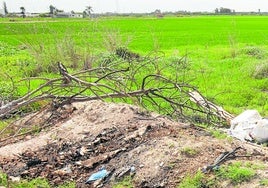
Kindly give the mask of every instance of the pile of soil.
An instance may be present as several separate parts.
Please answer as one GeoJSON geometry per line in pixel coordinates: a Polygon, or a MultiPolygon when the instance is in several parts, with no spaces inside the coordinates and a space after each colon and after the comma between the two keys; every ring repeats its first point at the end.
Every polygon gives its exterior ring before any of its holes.
{"type": "MultiPolygon", "coordinates": [[[[219,140],[213,137],[206,131],[193,125],[173,121],[163,116],[145,111],[138,107],[125,104],[106,103],[101,101],[91,101],[80,103],[74,103],[65,107],[65,113],[61,118],[54,122],[53,126],[43,130],[39,133],[35,135],[27,136],[22,140],[16,141],[10,139],[10,144],[5,144],[0,147],[0,169],[11,177],[31,178],[42,177],[47,178],[53,187],[62,184],[67,181],[75,181],[77,187],[94,187],[99,186],[109,187],[129,174],[131,166],[136,171],[132,174],[135,187],[176,187],[186,175],[195,173],[200,169],[207,165],[212,164],[217,157],[222,153],[226,151],[230,151],[237,147],[244,147],[241,151],[252,157],[239,158],[239,160],[256,160],[267,161],[267,149],[262,147],[245,143],[235,140],[219,140]],[[84,183],[91,174],[98,171],[102,166],[110,172],[110,176],[104,181],[89,185],[84,183]]],[[[40,119],[49,117],[51,112],[45,111],[37,116],[30,115],[20,122],[26,126],[30,124],[36,124],[40,119]]],[[[261,178],[264,178],[268,175],[263,172],[261,178]]],[[[254,182],[251,187],[255,186],[254,182]]]]}

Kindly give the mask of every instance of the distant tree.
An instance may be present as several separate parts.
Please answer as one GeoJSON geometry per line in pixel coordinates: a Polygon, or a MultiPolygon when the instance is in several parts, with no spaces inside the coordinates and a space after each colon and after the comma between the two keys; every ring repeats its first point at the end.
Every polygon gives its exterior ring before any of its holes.
{"type": "Polygon", "coordinates": [[[225,14],[229,14],[233,11],[232,10],[228,8],[224,8],[222,6],[219,10],[220,13],[225,14]]]}
{"type": "Polygon", "coordinates": [[[56,9],[56,12],[64,12],[64,10],[62,10],[56,9]]]}
{"type": "Polygon", "coordinates": [[[57,11],[56,7],[55,7],[52,5],[50,5],[49,8],[49,14],[54,15],[56,14],[56,9],[57,11]]]}
{"type": "Polygon", "coordinates": [[[219,13],[219,9],[217,7],[215,10],[216,15],[217,14],[219,13]]]}
{"type": "Polygon", "coordinates": [[[21,13],[23,18],[25,18],[26,17],[25,12],[26,11],[24,7],[20,7],[21,13]]]}
{"type": "Polygon", "coordinates": [[[7,6],[5,0],[3,3],[3,7],[5,15],[9,14],[8,13],[8,11],[7,6]]]}
{"type": "Polygon", "coordinates": [[[87,17],[91,15],[93,11],[92,7],[91,6],[87,6],[85,10],[83,12],[83,17],[87,17]]]}
{"type": "Polygon", "coordinates": [[[156,14],[161,14],[161,10],[159,9],[157,9],[153,12],[156,14]]]}
{"type": "Polygon", "coordinates": [[[154,12],[154,15],[155,13],[156,17],[161,18],[163,17],[163,14],[162,14],[160,9],[156,9],[154,12]]]}

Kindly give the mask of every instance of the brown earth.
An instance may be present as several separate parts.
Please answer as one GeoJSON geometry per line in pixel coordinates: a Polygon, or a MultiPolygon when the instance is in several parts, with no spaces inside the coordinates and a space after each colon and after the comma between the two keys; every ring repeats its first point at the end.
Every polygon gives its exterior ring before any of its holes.
{"type": "MultiPolygon", "coordinates": [[[[68,181],[75,181],[77,187],[90,187],[95,185],[86,185],[85,182],[89,176],[103,165],[112,175],[100,184],[104,187],[109,187],[127,175],[129,167],[135,167],[135,174],[133,174],[133,180],[135,187],[176,187],[187,174],[193,174],[205,166],[213,163],[216,158],[223,152],[232,150],[237,147],[241,146],[240,154],[249,156],[233,159],[226,163],[236,160],[245,161],[252,161],[264,164],[265,169],[258,171],[256,177],[250,182],[243,183],[238,187],[259,187],[259,180],[268,178],[266,162],[268,151],[266,147],[245,143],[232,139],[215,139],[206,131],[193,125],[176,122],[157,114],[147,112],[135,106],[124,104],[107,103],[100,101],[92,101],[81,103],[75,103],[65,107],[57,121],[53,121],[53,125],[35,135],[27,136],[20,140],[10,140],[0,145],[0,168],[11,177],[31,178],[44,177],[48,179],[53,187],[68,181]]],[[[29,115],[20,121],[20,126],[34,125],[51,116],[50,112],[44,111],[41,113],[29,115]]],[[[228,182],[224,182],[219,186],[226,187],[234,187],[228,182]]]]}

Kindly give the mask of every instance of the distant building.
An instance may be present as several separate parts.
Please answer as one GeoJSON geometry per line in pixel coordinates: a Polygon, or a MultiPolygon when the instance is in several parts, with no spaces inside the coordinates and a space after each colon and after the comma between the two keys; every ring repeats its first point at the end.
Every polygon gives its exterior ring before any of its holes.
{"type": "Polygon", "coordinates": [[[40,14],[38,13],[27,13],[29,12],[25,13],[25,16],[28,17],[39,17],[40,14]]]}
{"type": "Polygon", "coordinates": [[[70,17],[75,18],[83,18],[83,14],[79,13],[73,13],[75,14],[71,14],[70,17]]]}
{"type": "Polygon", "coordinates": [[[5,16],[5,12],[4,9],[0,9],[0,15],[1,15],[5,16]]]}
{"type": "Polygon", "coordinates": [[[53,17],[62,18],[83,18],[83,14],[78,13],[64,12],[57,12],[57,14],[53,17]]]}

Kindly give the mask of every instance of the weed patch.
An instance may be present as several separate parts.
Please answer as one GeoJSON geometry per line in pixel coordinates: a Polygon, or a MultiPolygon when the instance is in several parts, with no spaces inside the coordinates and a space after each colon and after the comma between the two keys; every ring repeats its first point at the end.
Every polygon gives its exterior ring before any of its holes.
{"type": "Polygon", "coordinates": [[[227,166],[220,168],[220,169],[217,175],[219,175],[218,176],[231,181],[231,183],[236,184],[238,184],[247,181],[251,180],[254,176],[255,175],[255,171],[253,169],[246,167],[242,166],[242,164],[241,162],[238,162],[231,164],[227,166]]]}
{"type": "Polygon", "coordinates": [[[255,72],[254,70],[253,76],[254,78],[259,79],[267,78],[268,76],[268,62],[262,62],[264,63],[258,64],[255,68],[255,72]]]}
{"type": "Polygon", "coordinates": [[[188,157],[192,157],[196,156],[199,152],[199,151],[193,148],[187,147],[186,147],[182,149],[181,152],[182,154],[188,157]]]}
{"type": "Polygon", "coordinates": [[[265,57],[266,53],[267,52],[263,49],[259,47],[255,46],[248,46],[243,49],[242,50],[246,55],[254,57],[258,59],[261,59],[265,57]]]}
{"type": "Polygon", "coordinates": [[[112,187],[114,188],[133,188],[134,187],[132,183],[132,179],[131,176],[128,176],[126,177],[121,181],[117,183],[112,187]]]}
{"type": "Polygon", "coordinates": [[[204,174],[202,172],[198,171],[194,176],[188,175],[185,177],[179,185],[178,188],[200,188],[204,187],[205,183],[204,185],[204,174]]]}
{"type": "MultiPolygon", "coordinates": [[[[7,186],[11,188],[35,188],[39,187],[46,188],[51,188],[50,184],[49,184],[48,180],[41,178],[37,178],[30,180],[22,180],[18,182],[14,182],[8,181],[8,178],[6,174],[0,172],[0,186],[7,186]]],[[[76,187],[74,182],[67,182],[63,184],[59,186],[57,187],[59,188],[74,188],[76,187]]]]}
{"type": "Polygon", "coordinates": [[[260,181],[260,185],[263,186],[268,186],[268,179],[263,179],[260,181]]]}
{"type": "Polygon", "coordinates": [[[228,138],[228,135],[225,133],[219,130],[214,129],[210,129],[209,131],[214,138],[220,139],[224,139],[228,138]]]}

